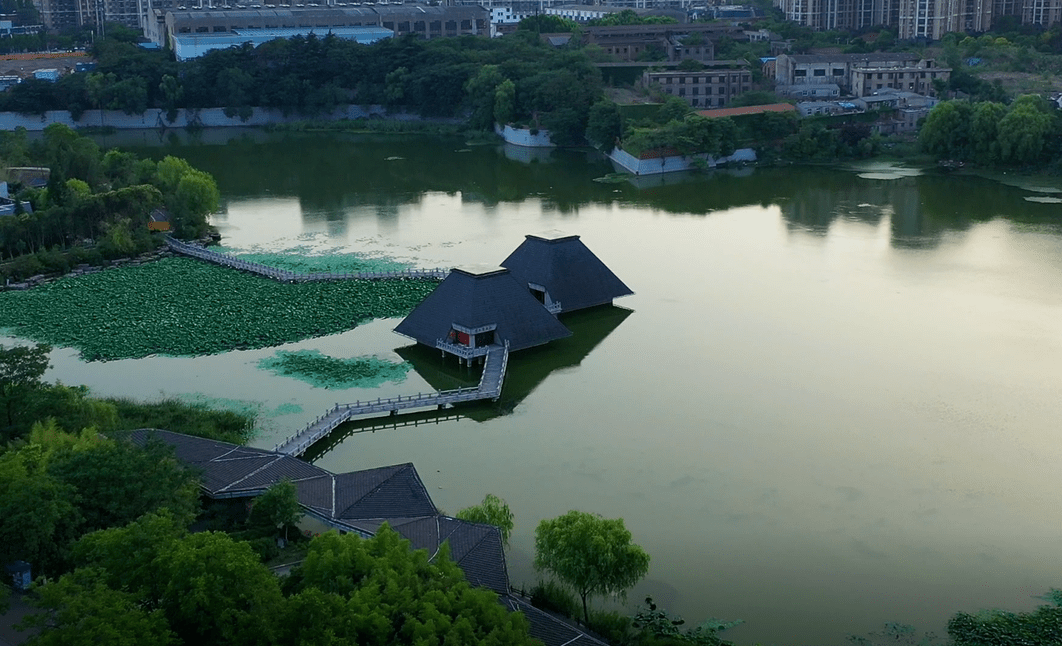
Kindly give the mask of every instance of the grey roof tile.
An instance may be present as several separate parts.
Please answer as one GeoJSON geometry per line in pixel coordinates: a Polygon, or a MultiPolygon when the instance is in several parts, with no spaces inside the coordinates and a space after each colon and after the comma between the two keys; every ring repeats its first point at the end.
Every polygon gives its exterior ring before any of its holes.
{"type": "Polygon", "coordinates": [[[523,612],[529,621],[531,636],[549,646],[605,646],[602,642],[511,595],[501,536],[498,528],[439,515],[413,465],[408,463],[343,474],[334,474],[287,455],[165,431],[139,430],[128,435],[133,442],[142,445],[155,438],[174,447],[179,459],[202,470],[203,487],[211,496],[244,492],[249,496],[284,478],[293,479],[300,504],[325,518],[335,519],[345,525],[373,535],[385,521],[417,549],[424,549],[435,559],[443,543],[448,542],[450,558],[462,569],[469,583],[498,592],[501,603],[511,610],[523,612]]]}
{"type": "Polygon", "coordinates": [[[575,235],[548,234],[544,235],[527,235],[524,242],[502,262],[502,266],[507,267],[521,284],[533,283],[545,287],[552,300],[559,301],[563,313],[609,303],[616,298],[634,293],[575,235]]]}
{"type": "Polygon", "coordinates": [[[511,611],[522,612],[529,622],[529,631],[532,637],[542,642],[544,646],[608,646],[606,642],[591,636],[561,618],[534,607],[528,602],[512,594],[504,594],[499,597],[502,604],[511,611]]]}
{"type": "Polygon", "coordinates": [[[571,335],[570,331],[545,309],[530,293],[524,284],[516,280],[507,269],[501,268],[489,272],[455,269],[395,328],[396,332],[434,348],[436,341],[447,337],[454,323],[470,329],[496,324],[495,338],[497,342],[509,341],[511,352],[543,344],[571,335]]]}

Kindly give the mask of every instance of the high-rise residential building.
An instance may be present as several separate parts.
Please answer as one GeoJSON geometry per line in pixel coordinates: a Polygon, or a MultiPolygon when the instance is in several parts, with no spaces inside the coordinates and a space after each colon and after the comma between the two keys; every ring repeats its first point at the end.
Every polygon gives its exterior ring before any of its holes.
{"type": "Polygon", "coordinates": [[[982,32],[990,29],[992,20],[993,0],[898,0],[899,8],[897,25],[899,39],[914,39],[923,38],[937,41],[949,32],[982,32]]]}
{"type": "Polygon", "coordinates": [[[817,30],[852,30],[881,25],[894,25],[897,0],[776,0],[776,4],[783,12],[787,19],[817,30]]]}
{"type": "Polygon", "coordinates": [[[141,17],[143,0],[38,0],[37,7],[43,23],[47,29],[57,31],[73,28],[79,28],[89,25],[100,25],[106,23],[116,23],[135,28],[141,27],[141,17]]]}
{"type": "Polygon", "coordinates": [[[1058,22],[1062,21],[1062,0],[1025,0],[1022,3],[1021,12],[1022,24],[1031,25],[1041,25],[1046,27],[1058,22]]]}

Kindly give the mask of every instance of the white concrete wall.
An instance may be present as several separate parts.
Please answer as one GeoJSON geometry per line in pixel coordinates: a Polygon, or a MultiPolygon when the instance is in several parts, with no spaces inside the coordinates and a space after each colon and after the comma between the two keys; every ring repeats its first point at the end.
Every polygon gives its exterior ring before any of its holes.
{"type": "Polygon", "coordinates": [[[501,126],[495,123],[495,130],[507,143],[527,147],[554,147],[548,131],[540,128],[536,134],[532,135],[529,129],[514,129],[509,125],[501,126]]]}
{"type": "Polygon", "coordinates": [[[615,148],[607,155],[616,165],[636,175],[649,175],[692,170],[697,167],[693,164],[695,159],[705,159],[710,168],[714,168],[718,165],[729,162],[751,162],[756,160],[755,152],[752,148],[739,149],[729,156],[714,158],[706,154],[690,156],[672,156],[641,160],[618,148],[615,148]]]}
{"type": "Polygon", "coordinates": [[[383,106],[365,106],[351,105],[338,108],[330,114],[323,114],[310,117],[293,113],[285,116],[279,108],[254,108],[251,117],[246,121],[241,121],[239,116],[227,117],[223,108],[211,108],[199,110],[179,110],[176,119],[172,122],[166,121],[166,111],[152,108],[141,114],[128,115],[120,111],[87,110],[75,121],[68,111],[49,111],[42,115],[27,115],[10,112],[0,112],[0,129],[10,130],[20,126],[32,131],[40,131],[52,123],[62,123],[73,128],[94,127],[109,127],[117,129],[141,129],[165,127],[181,128],[193,125],[208,127],[258,126],[307,120],[333,120],[367,118],[372,116],[394,120],[419,120],[420,116],[407,114],[388,114],[383,106]]]}

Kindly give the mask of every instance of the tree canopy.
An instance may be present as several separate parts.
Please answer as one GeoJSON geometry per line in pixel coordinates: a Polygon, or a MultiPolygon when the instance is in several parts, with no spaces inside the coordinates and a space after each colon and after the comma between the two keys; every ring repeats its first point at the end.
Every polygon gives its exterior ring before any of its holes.
{"type": "Polygon", "coordinates": [[[487,493],[480,504],[465,508],[457,512],[455,517],[472,522],[487,524],[497,527],[501,533],[503,545],[508,546],[510,537],[514,526],[514,516],[505,500],[493,494],[487,493]]]}
{"type": "Polygon", "coordinates": [[[295,485],[289,480],[285,479],[271,486],[261,495],[254,500],[249,519],[250,524],[265,531],[274,536],[279,530],[283,530],[286,539],[288,528],[297,524],[304,514],[303,510],[297,499],[297,491],[295,485]]]}
{"type": "Polygon", "coordinates": [[[593,514],[573,510],[560,517],[541,521],[535,532],[535,568],[549,572],[562,582],[572,587],[582,600],[584,619],[589,622],[588,598],[595,596],[616,595],[623,598],[628,590],[647,574],[651,558],[641,547],[631,542],[631,534],[625,527],[622,519],[605,519],[593,514]]]}
{"type": "Polygon", "coordinates": [[[8,347],[0,345],[0,399],[3,403],[5,419],[4,434],[0,435],[0,439],[7,439],[7,435],[16,423],[15,416],[18,409],[18,399],[24,396],[25,391],[38,388],[42,385],[42,377],[50,365],[49,360],[50,346],[44,345],[27,346],[19,345],[8,347]]]}
{"type": "Polygon", "coordinates": [[[1007,107],[1001,103],[988,101],[975,103],[963,100],[944,101],[934,107],[927,117],[919,133],[919,142],[923,150],[941,159],[973,162],[986,166],[1041,166],[1053,161],[1062,160],[1062,145],[1058,142],[1062,132],[1062,117],[1057,110],[1050,109],[1042,98],[1031,94],[1017,99],[1007,107]]]}

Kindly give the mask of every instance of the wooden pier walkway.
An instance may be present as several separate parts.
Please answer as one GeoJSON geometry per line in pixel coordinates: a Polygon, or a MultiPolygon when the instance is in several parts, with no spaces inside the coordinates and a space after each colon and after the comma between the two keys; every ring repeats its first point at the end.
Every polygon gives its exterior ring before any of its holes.
{"type": "Polygon", "coordinates": [[[244,271],[283,282],[293,283],[300,282],[335,281],[353,279],[393,279],[406,278],[443,280],[449,273],[449,269],[437,269],[366,272],[332,272],[300,273],[242,260],[238,257],[214,252],[198,245],[182,242],[168,236],[164,239],[169,249],[177,253],[220,265],[244,271]]]}
{"type": "Polygon", "coordinates": [[[274,447],[275,451],[297,457],[302,455],[314,444],[345,422],[358,416],[385,412],[395,416],[402,410],[431,407],[446,408],[458,403],[490,399],[496,400],[500,396],[507,366],[509,352],[507,343],[503,345],[492,345],[486,355],[482,374],[478,386],[359,402],[348,404],[338,404],[308,425],[305,429],[288,438],[282,443],[274,447]]]}

